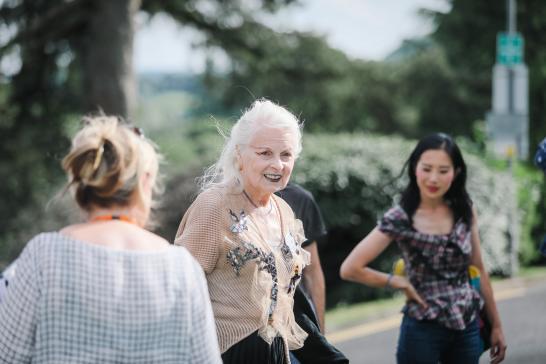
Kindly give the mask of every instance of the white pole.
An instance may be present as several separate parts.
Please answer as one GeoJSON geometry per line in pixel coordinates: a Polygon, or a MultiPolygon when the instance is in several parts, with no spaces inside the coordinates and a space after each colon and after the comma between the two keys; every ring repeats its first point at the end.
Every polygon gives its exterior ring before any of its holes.
{"type": "MultiPolygon", "coordinates": [[[[518,270],[518,249],[519,231],[518,226],[517,211],[511,206],[509,211],[510,223],[509,231],[510,239],[509,237],[510,265],[510,276],[514,276],[518,270]]],[[[509,36],[515,36],[516,30],[516,0],[507,0],[507,30],[509,36]]],[[[514,70],[512,65],[508,67],[508,110],[509,114],[514,114],[514,70]]],[[[510,153],[508,161],[510,174],[514,177],[514,168],[513,163],[515,162],[513,153],[510,153]]],[[[516,140],[520,140],[520,138],[516,138],[516,140]]]]}

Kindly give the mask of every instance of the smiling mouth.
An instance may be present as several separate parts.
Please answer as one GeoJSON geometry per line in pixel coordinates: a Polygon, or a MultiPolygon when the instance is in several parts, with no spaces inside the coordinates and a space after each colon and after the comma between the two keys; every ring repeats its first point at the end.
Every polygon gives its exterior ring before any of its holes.
{"type": "Polygon", "coordinates": [[[279,182],[281,180],[282,176],[283,175],[277,174],[264,174],[264,176],[268,181],[275,182],[279,182]]]}
{"type": "Polygon", "coordinates": [[[431,192],[437,192],[439,189],[439,187],[427,187],[427,189],[431,192]]]}

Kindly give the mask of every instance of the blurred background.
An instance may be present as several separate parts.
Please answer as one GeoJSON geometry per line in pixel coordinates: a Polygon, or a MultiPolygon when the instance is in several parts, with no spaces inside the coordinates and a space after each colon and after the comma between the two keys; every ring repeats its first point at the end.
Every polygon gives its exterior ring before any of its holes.
{"type": "MultiPolygon", "coordinates": [[[[378,217],[393,204],[405,179],[399,177],[404,162],[417,139],[436,130],[452,134],[463,148],[469,168],[469,189],[478,211],[484,255],[489,271],[500,277],[513,276],[521,266],[544,265],[537,248],[545,232],[544,177],[529,162],[539,141],[546,135],[546,50],[542,36],[546,30],[546,3],[542,0],[518,1],[511,30],[507,2],[492,0],[338,0],[0,0],[0,269],[10,263],[34,234],[58,228],[82,218],[63,191],[65,180],[60,164],[82,114],[100,111],[129,118],[157,143],[165,157],[164,167],[166,194],[156,212],[159,234],[172,241],[180,219],[197,192],[195,180],[217,157],[223,140],[215,128],[227,129],[255,98],[266,97],[285,106],[305,122],[304,150],[292,177],[312,192],[320,205],[330,234],[318,244],[327,281],[328,307],[376,299],[393,293],[339,281],[338,269],[345,256],[375,225],[378,217]],[[499,53],[504,39],[498,32],[514,36],[518,58],[505,60],[499,53]],[[523,102],[523,111],[505,100],[493,103],[500,91],[523,102]],[[521,80],[517,87],[504,90],[502,80],[521,80]],[[497,128],[496,120],[505,114],[508,122],[497,128]],[[502,135],[494,134],[503,128],[508,131],[502,135]]],[[[394,245],[374,265],[388,271],[399,253],[394,245]]]]}

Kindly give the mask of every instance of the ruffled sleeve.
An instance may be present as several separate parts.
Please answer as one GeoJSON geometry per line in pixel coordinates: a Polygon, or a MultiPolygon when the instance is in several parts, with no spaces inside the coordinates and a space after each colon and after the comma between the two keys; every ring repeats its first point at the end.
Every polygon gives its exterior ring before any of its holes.
{"type": "MultiPolygon", "coordinates": [[[[304,233],[304,229],[302,221],[298,219],[294,220],[293,228],[293,232],[294,238],[298,246],[299,247],[303,247],[303,243],[307,241],[306,237],[304,233]]],[[[310,258],[310,254],[307,250],[303,249],[301,249],[302,257],[303,257],[304,265],[308,265],[311,263],[310,258]]]]}
{"type": "Polygon", "coordinates": [[[302,221],[296,217],[291,207],[281,198],[274,196],[275,199],[279,207],[282,211],[283,219],[283,224],[288,227],[288,231],[284,232],[290,234],[296,244],[296,249],[298,253],[302,255],[304,267],[311,264],[310,257],[310,253],[302,247],[307,240],[307,238],[305,235],[305,230],[302,221]]]}
{"type": "Polygon", "coordinates": [[[299,219],[294,219],[293,228],[292,232],[293,230],[294,237],[297,243],[300,245],[307,240],[304,231],[303,222],[299,219]]]}
{"type": "Polygon", "coordinates": [[[399,206],[395,206],[387,211],[383,216],[378,222],[378,229],[382,232],[388,235],[394,239],[399,237],[408,230],[409,220],[405,211],[399,206]]]}

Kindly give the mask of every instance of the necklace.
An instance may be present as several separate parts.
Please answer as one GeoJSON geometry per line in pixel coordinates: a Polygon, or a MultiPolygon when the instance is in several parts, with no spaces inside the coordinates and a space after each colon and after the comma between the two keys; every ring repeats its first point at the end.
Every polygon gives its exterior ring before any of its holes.
{"type": "Polygon", "coordinates": [[[109,215],[101,215],[95,216],[90,219],[91,222],[98,221],[104,221],[117,220],[126,222],[132,224],[137,225],[137,223],[135,219],[127,215],[119,214],[120,215],[115,214],[111,214],[109,215]]]}
{"type": "MultiPolygon", "coordinates": [[[[260,208],[250,197],[244,189],[243,191],[242,191],[244,195],[251,204],[251,205],[257,209],[261,209],[260,208]]],[[[265,215],[266,215],[270,214],[273,208],[273,205],[270,197],[269,204],[269,209],[267,212],[263,213],[260,214],[265,215]]]]}

